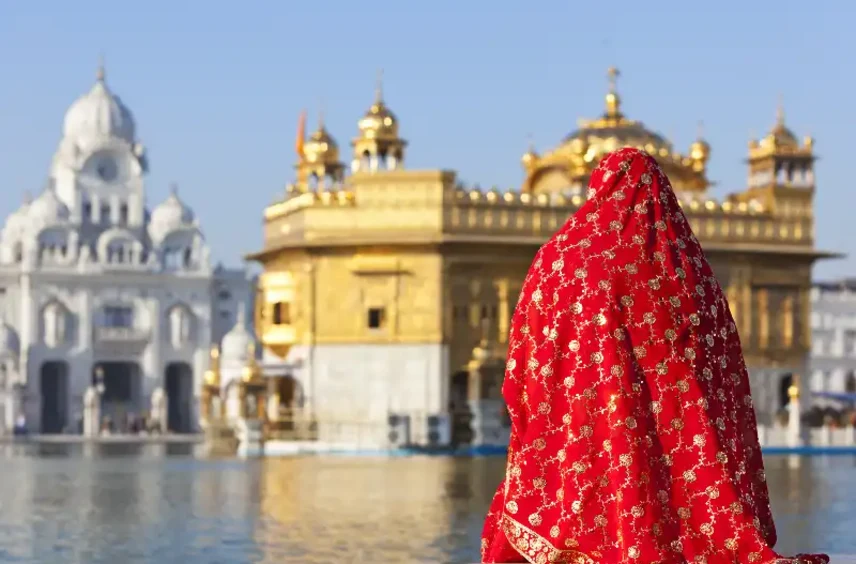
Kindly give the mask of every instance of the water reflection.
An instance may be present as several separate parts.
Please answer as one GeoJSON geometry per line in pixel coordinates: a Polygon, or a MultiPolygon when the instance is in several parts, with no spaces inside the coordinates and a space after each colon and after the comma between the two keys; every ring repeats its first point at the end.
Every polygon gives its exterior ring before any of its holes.
{"type": "MultiPolygon", "coordinates": [[[[2,479],[0,490],[0,562],[88,563],[139,562],[192,564],[214,562],[232,563],[333,562],[476,562],[483,516],[505,468],[501,458],[376,458],[314,457],[249,461],[195,458],[191,446],[56,445],[37,446],[4,445],[0,448],[2,479]]],[[[856,552],[856,540],[851,532],[856,522],[856,497],[850,485],[856,461],[851,457],[802,459],[795,466],[786,456],[767,459],[768,481],[779,528],[780,548],[785,551],[825,549],[837,553],[856,552]]]]}

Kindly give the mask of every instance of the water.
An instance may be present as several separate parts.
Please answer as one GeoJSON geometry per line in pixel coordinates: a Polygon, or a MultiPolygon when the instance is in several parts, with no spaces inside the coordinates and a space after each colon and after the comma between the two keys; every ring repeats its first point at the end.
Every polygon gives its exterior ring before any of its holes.
{"type": "MultiPolygon", "coordinates": [[[[154,447],[103,445],[94,452],[84,453],[82,445],[17,446],[0,446],[0,562],[55,563],[136,563],[181,564],[406,562],[457,563],[476,562],[483,516],[505,467],[502,458],[372,458],[316,457],[255,460],[203,459],[192,457],[192,447],[177,445],[154,447]]],[[[853,480],[856,459],[849,457],[802,458],[799,468],[792,467],[787,457],[768,457],[767,474],[780,534],[780,548],[786,552],[824,550],[839,554],[856,552],[856,489],[853,480]]]]}

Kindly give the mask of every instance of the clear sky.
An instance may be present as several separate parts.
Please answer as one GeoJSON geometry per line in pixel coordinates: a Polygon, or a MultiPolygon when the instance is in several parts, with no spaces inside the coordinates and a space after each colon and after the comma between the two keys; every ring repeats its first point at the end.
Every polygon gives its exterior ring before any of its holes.
{"type": "Polygon", "coordinates": [[[798,136],[814,135],[818,154],[816,203],[819,247],[851,254],[847,260],[821,263],[816,278],[856,275],[854,148],[849,145],[856,125],[853,97],[856,3],[791,1],[647,2],[616,0],[608,2],[478,0],[417,2],[275,1],[216,2],[199,0],[130,2],[83,0],[0,0],[0,215],[5,216],[19,205],[23,191],[39,192],[45,181],[67,107],[93,84],[99,53],[106,58],[108,84],[134,112],[140,137],[149,150],[148,204],[165,199],[170,182],[178,182],[180,196],[195,210],[217,259],[236,266],[244,253],[261,247],[261,212],[292,178],[294,135],[300,109],[309,109],[311,131],[319,108],[324,107],[325,123],[347,154],[359,117],[371,103],[377,69],[384,68],[386,101],[400,118],[403,135],[410,141],[409,168],[455,168],[466,182],[505,188],[519,186],[522,176],[519,160],[530,134],[539,150],[551,148],[583,118],[602,112],[606,69],[613,64],[623,72],[618,86],[627,115],[668,136],[683,152],[694,138],[700,119],[713,150],[710,169],[717,197],[744,187],[746,146],[750,135],[761,136],[772,126],[778,97],[783,97],[788,124],[798,136]]]}

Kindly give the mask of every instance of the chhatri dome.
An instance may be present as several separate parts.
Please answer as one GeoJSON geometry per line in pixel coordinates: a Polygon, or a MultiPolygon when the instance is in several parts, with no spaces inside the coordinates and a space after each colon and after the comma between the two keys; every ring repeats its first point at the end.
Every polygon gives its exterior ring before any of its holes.
{"type": "Polygon", "coordinates": [[[803,153],[810,154],[813,144],[813,139],[806,137],[801,146],[795,134],[785,125],[785,115],[783,106],[780,100],[777,108],[775,124],[766,136],[757,141],[750,141],[750,153],[755,155],[762,154],[789,153],[787,154],[803,153]]]}
{"type": "Polygon", "coordinates": [[[393,170],[403,168],[404,151],[408,143],[399,136],[399,122],[392,110],[386,104],[383,93],[382,71],[379,72],[374,101],[367,111],[358,121],[358,136],[352,140],[353,154],[351,166],[353,172],[375,172],[379,170],[393,170]]]}
{"type": "Polygon", "coordinates": [[[195,220],[193,211],[178,196],[177,187],[174,183],[171,188],[170,194],[165,201],[156,206],[151,213],[148,229],[149,234],[154,243],[159,243],[169,234],[182,228],[191,227],[195,226],[195,220]]]}
{"type": "Polygon", "coordinates": [[[242,301],[238,306],[238,310],[235,324],[231,330],[225,334],[222,340],[221,345],[220,359],[224,367],[243,367],[249,359],[249,353],[251,345],[255,342],[253,337],[247,328],[245,304],[242,301]]]}
{"type": "Polygon", "coordinates": [[[110,91],[106,83],[106,73],[102,62],[99,66],[95,83],[89,92],[77,99],[69,108],[64,118],[63,137],[77,141],[79,146],[84,147],[88,145],[87,141],[109,137],[121,139],[132,144],[135,138],[135,124],[131,111],[124,105],[119,97],[110,91]]]}
{"type": "Polygon", "coordinates": [[[319,116],[317,129],[311,134],[303,147],[303,155],[307,163],[312,164],[339,163],[339,148],[337,143],[333,137],[326,128],[323,119],[323,115],[319,116]]]}
{"type": "Polygon", "coordinates": [[[383,97],[383,93],[382,74],[379,74],[374,101],[368,110],[358,122],[358,127],[361,139],[397,139],[399,134],[398,121],[395,115],[386,104],[383,97]]]}
{"type": "Polygon", "coordinates": [[[566,136],[556,148],[539,156],[532,147],[523,156],[522,163],[527,175],[523,188],[525,192],[540,193],[580,193],[593,169],[603,156],[617,149],[629,146],[643,150],[655,157],[670,177],[676,190],[700,193],[705,191],[709,184],[706,175],[706,167],[710,154],[710,146],[700,137],[694,142],[687,154],[678,153],[668,139],[638,121],[628,118],[622,108],[622,101],[617,90],[618,69],[609,68],[609,86],[605,99],[605,110],[599,118],[580,120],[578,128],[566,136]]]}

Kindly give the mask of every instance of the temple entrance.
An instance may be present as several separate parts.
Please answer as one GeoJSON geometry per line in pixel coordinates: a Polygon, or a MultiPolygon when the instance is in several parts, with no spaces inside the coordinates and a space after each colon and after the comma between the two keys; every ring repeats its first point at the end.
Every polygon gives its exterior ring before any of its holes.
{"type": "Polygon", "coordinates": [[[845,392],[850,393],[856,393],[856,373],[853,371],[849,371],[845,378],[845,392]]]}
{"type": "Polygon", "coordinates": [[[58,434],[64,431],[68,421],[68,392],[69,368],[67,363],[59,361],[50,361],[43,364],[40,371],[41,417],[40,425],[42,434],[58,434]]]}
{"type": "Polygon", "coordinates": [[[451,427],[451,441],[453,446],[468,444],[472,441],[473,437],[472,426],[472,414],[468,403],[470,390],[469,385],[470,376],[468,372],[464,371],[460,371],[452,374],[449,398],[449,406],[452,422],[451,427]]]}
{"type": "Polygon", "coordinates": [[[168,364],[165,373],[165,382],[164,386],[167,397],[167,428],[170,433],[191,433],[194,427],[192,419],[193,413],[192,405],[193,397],[193,370],[187,363],[181,362],[168,364]]]}
{"type": "Polygon", "coordinates": [[[280,378],[275,378],[275,391],[279,398],[279,403],[282,409],[291,409],[297,406],[298,394],[298,382],[291,375],[287,375],[280,378]]]}
{"type": "Polygon", "coordinates": [[[141,392],[142,377],[141,370],[138,364],[133,362],[104,362],[96,365],[93,371],[92,383],[99,392],[101,397],[101,414],[102,422],[110,432],[127,432],[131,420],[140,417],[145,410],[141,392]]]}
{"type": "Polygon", "coordinates": [[[790,403],[789,390],[794,383],[794,378],[792,374],[788,373],[783,375],[780,381],[779,388],[779,406],[780,410],[785,410],[790,403]]]}

